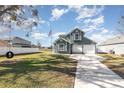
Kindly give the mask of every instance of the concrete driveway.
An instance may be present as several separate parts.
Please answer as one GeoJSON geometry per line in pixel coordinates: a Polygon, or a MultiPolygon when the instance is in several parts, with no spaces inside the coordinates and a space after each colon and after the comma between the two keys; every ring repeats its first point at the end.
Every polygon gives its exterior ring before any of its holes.
{"type": "Polygon", "coordinates": [[[73,87],[78,88],[124,88],[124,79],[123,79],[108,68],[103,64],[99,61],[103,60],[103,58],[94,54],[85,55],[79,54],[72,54],[70,57],[74,59],[78,60],[77,70],[76,75],[75,82],[75,86],[73,87]]]}

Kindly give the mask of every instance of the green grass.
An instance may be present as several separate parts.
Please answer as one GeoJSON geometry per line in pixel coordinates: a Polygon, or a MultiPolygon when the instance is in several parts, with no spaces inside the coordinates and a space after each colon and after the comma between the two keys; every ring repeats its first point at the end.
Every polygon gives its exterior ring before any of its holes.
{"type": "Polygon", "coordinates": [[[7,59],[4,57],[0,57],[0,87],[9,88],[7,87],[16,88],[72,88],[74,85],[74,81],[76,69],[77,62],[75,60],[71,59],[66,55],[53,55],[48,51],[43,51],[43,52],[35,54],[19,55],[18,55],[11,59],[7,59]]]}
{"type": "Polygon", "coordinates": [[[124,80],[124,57],[118,56],[120,55],[108,54],[98,54],[101,56],[105,58],[106,58],[106,59],[102,61],[102,63],[109,67],[111,69],[116,73],[122,77],[124,80]]]}

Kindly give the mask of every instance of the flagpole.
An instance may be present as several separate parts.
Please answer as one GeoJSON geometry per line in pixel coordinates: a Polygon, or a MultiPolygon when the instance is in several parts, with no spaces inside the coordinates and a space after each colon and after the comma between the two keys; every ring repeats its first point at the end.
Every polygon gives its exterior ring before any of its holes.
{"type": "MultiPolygon", "coordinates": [[[[51,55],[52,53],[52,47],[53,49],[52,44],[52,33],[51,36],[51,55]]],[[[52,29],[51,28],[51,30],[52,30],[52,29]]]]}
{"type": "Polygon", "coordinates": [[[53,49],[52,42],[52,29],[51,24],[50,22],[50,26],[51,36],[51,55],[52,53],[52,47],[53,49]]]}

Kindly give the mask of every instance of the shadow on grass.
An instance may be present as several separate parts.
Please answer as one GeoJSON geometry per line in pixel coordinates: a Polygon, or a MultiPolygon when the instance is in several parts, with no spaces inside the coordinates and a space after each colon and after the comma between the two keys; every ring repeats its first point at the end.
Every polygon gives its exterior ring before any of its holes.
{"type": "MultiPolygon", "coordinates": [[[[5,76],[7,74],[14,74],[14,77],[12,79],[13,81],[12,82],[16,81],[19,78],[25,76],[23,75],[28,75],[28,74],[33,72],[37,72],[37,71],[42,73],[43,72],[47,72],[45,71],[50,72],[48,71],[52,72],[51,71],[53,72],[60,73],[68,75],[72,77],[75,77],[76,69],[77,62],[74,60],[68,58],[68,57],[60,55],[50,55],[53,57],[44,60],[40,59],[32,59],[32,58],[27,60],[25,59],[15,62],[17,63],[9,64],[4,64],[4,61],[1,65],[0,63],[0,67],[10,68],[8,69],[3,69],[1,70],[0,68],[0,76],[5,76]]],[[[26,78],[29,78],[27,79],[35,82],[38,83],[38,79],[34,79],[30,77],[30,75],[26,78]]],[[[47,81],[49,80],[48,78],[47,81]]],[[[4,79],[6,79],[5,77],[4,79]]]]}
{"type": "MultiPolygon", "coordinates": [[[[38,62],[39,63],[36,63],[32,61],[22,61],[21,63],[21,61],[17,63],[13,64],[1,64],[0,66],[3,67],[7,67],[12,69],[9,69],[0,71],[0,76],[3,75],[7,74],[8,73],[15,73],[16,74],[29,72],[36,71],[50,71],[48,70],[53,71],[55,71],[63,73],[70,75],[76,75],[72,72],[75,72],[75,69],[77,68],[73,67],[65,67],[67,66],[60,68],[62,67],[51,66],[53,65],[60,64],[56,61],[51,60],[53,61],[48,60],[43,62],[42,62],[43,61],[34,60],[38,62]]],[[[68,62],[67,64],[69,64],[68,62]]]]}
{"type": "Polygon", "coordinates": [[[117,74],[124,79],[124,58],[120,56],[116,55],[103,55],[103,57],[107,58],[101,62],[104,63],[113,71],[117,74]]]}

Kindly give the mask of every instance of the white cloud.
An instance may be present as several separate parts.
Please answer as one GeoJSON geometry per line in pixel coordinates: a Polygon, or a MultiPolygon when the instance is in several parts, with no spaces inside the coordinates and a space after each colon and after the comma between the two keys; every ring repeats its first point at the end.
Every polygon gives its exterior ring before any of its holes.
{"type": "Polygon", "coordinates": [[[56,8],[52,10],[52,16],[50,20],[52,21],[57,20],[64,14],[68,12],[68,9],[60,9],[56,8]]]}
{"type": "Polygon", "coordinates": [[[78,16],[76,18],[77,22],[78,21],[82,19],[89,18],[95,16],[99,14],[104,10],[104,6],[98,6],[100,7],[94,6],[92,6],[90,7],[82,5],[83,6],[77,5],[69,5],[68,8],[58,9],[56,6],[52,11],[52,15],[51,13],[52,16],[50,20],[53,21],[58,20],[61,16],[70,11],[72,11],[78,14],[78,16]]]}
{"type": "Polygon", "coordinates": [[[99,25],[103,23],[104,23],[104,16],[98,16],[97,18],[91,19],[93,18],[84,20],[84,23],[87,24],[91,23],[95,25],[99,25]]]}
{"type": "Polygon", "coordinates": [[[89,31],[93,31],[102,30],[105,28],[103,27],[104,21],[104,16],[98,16],[97,18],[91,19],[93,18],[86,19],[82,22],[84,22],[84,25],[82,27],[85,32],[89,31]]]}
{"type": "Polygon", "coordinates": [[[88,38],[90,38],[99,44],[100,43],[112,37],[112,35],[105,35],[98,33],[100,34],[93,34],[88,38]]]}
{"type": "Polygon", "coordinates": [[[72,11],[77,13],[78,15],[76,18],[77,21],[82,20],[80,19],[90,18],[100,14],[104,9],[104,6],[87,6],[81,5],[83,6],[77,5],[71,5],[73,6],[68,6],[68,10],[72,10],[72,11]]]}
{"type": "Polygon", "coordinates": [[[59,35],[63,35],[67,33],[64,32],[57,32],[52,34],[54,35],[51,37],[53,37],[53,41],[55,41],[58,37],[59,39],[59,35]]]}
{"type": "Polygon", "coordinates": [[[76,20],[80,20],[81,19],[93,17],[99,14],[104,10],[104,6],[99,7],[93,6],[94,7],[83,6],[85,7],[76,8],[76,12],[78,13],[78,17],[77,15],[76,20]]]}
{"type": "MultiPolygon", "coordinates": [[[[50,37],[48,37],[48,33],[40,33],[39,31],[35,31],[31,33],[31,37],[37,40],[41,40],[46,39],[50,40],[50,37]]],[[[57,32],[52,34],[53,41],[58,38],[59,35],[62,35],[66,33],[64,32],[57,32]]]]}
{"type": "MultiPolygon", "coordinates": [[[[35,22],[39,25],[39,24],[43,24],[47,21],[45,21],[41,18],[36,19],[38,18],[28,18],[27,20],[21,21],[22,22],[18,24],[20,25],[15,25],[14,28],[14,29],[23,31],[27,31],[31,30],[36,26],[33,26],[34,21],[35,22]]],[[[14,22],[13,26],[15,24],[15,23],[14,22]]],[[[16,23],[17,24],[17,21],[16,23]]]]}
{"type": "Polygon", "coordinates": [[[95,41],[99,43],[98,44],[102,42],[107,40],[108,39],[113,38],[111,37],[115,36],[115,34],[110,32],[113,32],[108,30],[109,29],[105,29],[101,32],[97,33],[91,34],[92,35],[88,37],[95,41]],[[103,32],[104,30],[105,32],[104,34],[103,32]]]}
{"type": "Polygon", "coordinates": [[[90,25],[90,26],[83,28],[83,31],[87,32],[92,31],[98,29],[95,25],[93,26],[94,25],[90,25]]]}
{"type": "Polygon", "coordinates": [[[0,34],[3,34],[10,31],[11,30],[10,27],[3,25],[1,25],[0,28],[0,34]]]}
{"type": "Polygon", "coordinates": [[[69,6],[69,8],[68,9],[73,11],[74,12],[75,12],[79,15],[76,17],[76,21],[80,24],[78,25],[80,29],[81,28],[83,31],[87,32],[88,30],[90,32],[95,31],[99,31],[97,30],[101,31],[105,28],[103,27],[104,23],[104,16],[102,14],[103,9],[104,11],[104,6],[69,6]]]}
{"type": "Polygon", "coordinates": [[[84,5],[80,6],[82,5],[69,5],[68,8],[70,10],[74,10],[75,12],[75,9],[77,13],[82,7],[83,9],[84,5]]]}
{"type": "Polygon", "coordinates": [[[54,34],[53,33],[53,37],[59,37],[57,36],[62,35],[66,33],[64,32],[58,32],[54,34]]]}
{"type": "Polygon", "coordinates": [[[97,12],[93,9],[92,9],[85,7],[86,8],[81,8],[83,9],[79,10],[78,15],[79,16],[75,19],[78,20],[85,18],[91,17],[95,15],[96,13],[97,12]]]}
{"type": "Polygon", "coordinates": [[[32,37],[37,40],[45,39],[47,36],[47,34],[45,33],[36,32],[32,32],[31,34],[31,38],[32,37]]]}
{"type": "Polygon", "coordinates": [[[105,29],[101,32],[104,33],[108,33],[110,31],[107,29],[105,29]]]}

